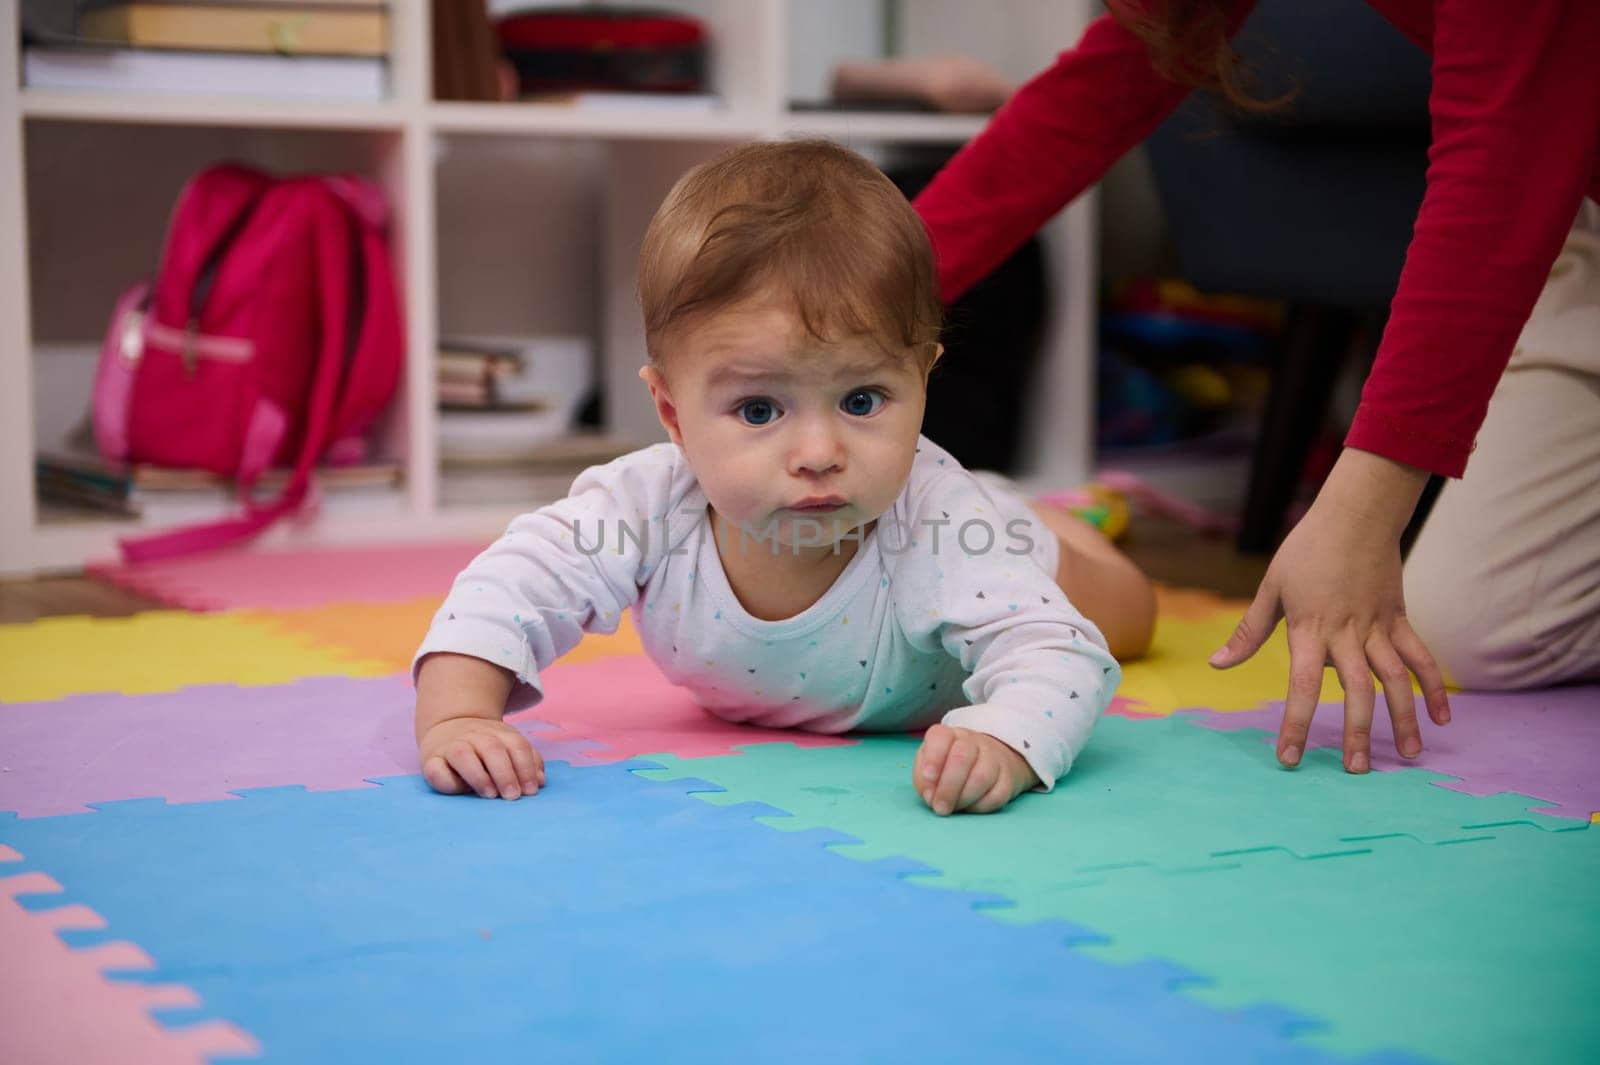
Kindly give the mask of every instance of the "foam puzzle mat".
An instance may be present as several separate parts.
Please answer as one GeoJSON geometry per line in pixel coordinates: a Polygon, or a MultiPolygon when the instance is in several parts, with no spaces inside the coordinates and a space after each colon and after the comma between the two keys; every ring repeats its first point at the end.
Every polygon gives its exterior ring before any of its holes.
{"type": "Polygon", "coordinates": [[[734,726],[708,716],[654,671],[630,626],[586,643],[546,674],[546,701],[510,719],[546,756],[549,785],[539,796],[511,803],[432,793],[416,771],[409,658],[470,544],[387,551],[343,578],[339,552],[277,557],[277,581],[222,565],[106,574],[181,607],[115,619],[55,618],[0,628],[0,1059],[8,1063],[435,1062],[470,1056],[570,1062],[924,1061],[1579,1062],[1600,1054],[1600,688],[1453,696],[1454,724],[1426,730],[1420,759],[1395,757],[1380,698],[1372,774],[1354,778],[1340,769],[1338,687],[1330,678],[1301,769],[1279,770],[1271,752],[1288,670],[1281,632],[1250,666],[1220,674],[1203,665],[1244,607],[1200,592],[1164,590],[1153,653],[1128,667],[1118,702],[1055,793],[1026,795],[997,816],[934,818],[909,787],[916,736],[818,736],[734,726]]]}

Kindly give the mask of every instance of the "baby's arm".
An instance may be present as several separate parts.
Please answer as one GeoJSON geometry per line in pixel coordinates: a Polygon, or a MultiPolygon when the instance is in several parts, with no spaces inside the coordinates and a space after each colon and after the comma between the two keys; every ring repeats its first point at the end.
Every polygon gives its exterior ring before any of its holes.
{"type": "Polygon", "coordinates": [[[536,793],[546,780],[542,758],[523,735],[500,718],[514,680],[508,672],[481,659],[447,652],[428,654],[419,666],[416,678],[417,698],[415,728],[423,776],[436,791],[454,795],[470,790],[485,798],[500,796],[509,800],[536,793]]]}
{"type": "Polygon", "coordinates": [[[413,662],[417,694],[415,727],[421,765],[428,783],[444,793],[471,791],[484,797],[530,795],[544,784],[544,764],[525,738],[501,719],[504,713],[530,707],[542,699],[540,673],[579,643],[585,632],[614,632],[667,545],[667,518],[683,481],[675,447],[640,451],[581,474],[568,497],[515,519],[505,535],[484,551],[457,577],[413,662]]]}
{"type": "MultiPolygon", "coordinates": [[[[1087,743],[1097,718],[1110,702],[1121,672],[1100,631],[1080,612],[1022,545],[996,537],[990,551],[936,550],[931,527],[946,524],[953,528],[992,520],[998,508],[969,474],[955,470],[928,485],[910,511],[911,527],[925,531],[895,555],[896,605],[909,631],[922,631],[918,619],[935,618],[933,637],[969,674],[962,690],[971,704],[952,710],[928,732],[912,769],[916,792],[938,813],[997,810],[1028,789],[1051,790],[1087,743]]],[[[1051,535],[1036,524],[1030,536],[1051,535]]]]}

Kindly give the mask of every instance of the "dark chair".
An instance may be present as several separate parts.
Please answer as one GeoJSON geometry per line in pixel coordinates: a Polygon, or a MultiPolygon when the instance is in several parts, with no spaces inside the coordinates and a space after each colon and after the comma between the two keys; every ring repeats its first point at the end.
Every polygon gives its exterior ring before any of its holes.
{"type": "Polygon", "coordinates": [[[1292,307],[1255,450],[1238,545],[1245,552],[1272,551],[1312,445],[1325,419],[1331,387],[1359,336],[1375,348],[1395,288],[1423,193],[1429,133],[1429,57],[1360,0],[1262,0],[1234,42],[1260,76],[1260,93],[1267,96],[1294,83],[1300,92],[1278,112],[1242,116],[1199,92],[1154,133],[1145,146],[1184,276],[1201,289],[1279,298],[1292,307]]]}

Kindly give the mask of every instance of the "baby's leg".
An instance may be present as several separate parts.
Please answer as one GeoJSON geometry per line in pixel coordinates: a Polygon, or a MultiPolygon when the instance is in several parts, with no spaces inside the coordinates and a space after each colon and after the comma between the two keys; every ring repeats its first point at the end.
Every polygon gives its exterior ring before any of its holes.
{"type": "Polygon", "coordinates": [[[1103,632],[1114,657],[1121,661],[1139,658],[1148,649],[1155,623],[1156,601],[1152,583],[1136,565],[1093,526],[1062,507],[1031,500],[1029,505],[1049,531],[1055,534],[1061,547],[1056,580],[1074,606],[1103,632]]]}

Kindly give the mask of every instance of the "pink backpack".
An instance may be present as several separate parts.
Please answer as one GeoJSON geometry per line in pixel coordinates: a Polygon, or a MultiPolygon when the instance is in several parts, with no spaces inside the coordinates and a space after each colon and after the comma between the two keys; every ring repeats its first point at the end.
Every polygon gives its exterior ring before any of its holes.
{"type": "Polygon", "coordinates": [[[176,206],[156,277],[133,286],[118,301],[99,361],[93,405],[96,441],[104,456],[117,461],[209,470],[235,479],[243,512],[235,517],[122,541],[125,558],[138,561],[194,552],[249,538],[307,502],[316,464],[360,462],[365,454],[364,434],[395,392],[404,356],[401,320],[386,234],[387,213],[381,190],[364,179],[347,175],[274,178],[245,166],[223,164],[202,171],[187,183],[176,206]],[[279,496],[257,500],[253,488],[263,472],[277,465],[293,470],[279,496]]]}

